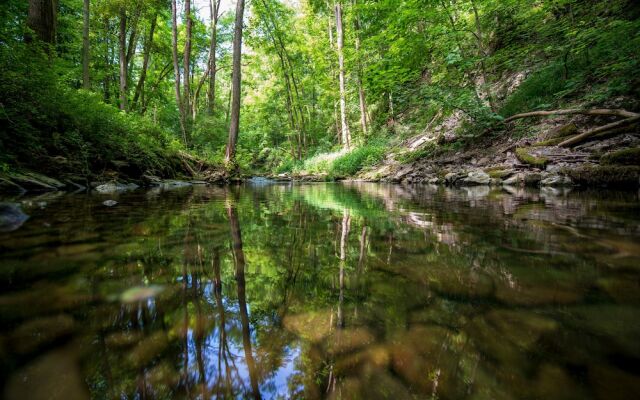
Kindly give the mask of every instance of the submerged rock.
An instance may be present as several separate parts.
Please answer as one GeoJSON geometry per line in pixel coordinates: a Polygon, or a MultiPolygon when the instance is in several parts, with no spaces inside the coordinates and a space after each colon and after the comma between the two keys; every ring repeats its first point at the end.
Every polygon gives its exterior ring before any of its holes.
{"type": "Polygon", "coordinates": [[[326,310],[293,315],[288,315],[284,317],[283,326],[289,331],[294,333],[303,339],[315,342],[319,342],[331,333],[333,321],[333,316],[331,310],[326,310]]]}
{"type": "Polygon", "coordinates": [[[129,353],[128,360],[134,367],[139,368],[143,367],[150,363],[153,359],[157,357],[168,347],[170,343],[166,333],[163,330],[158,332],[154,333],[140,341],[129,353]]]}
{"type": "Polygon", "coordinates": [[[20,228],[29,217],[29,216],[23,213],[19,205],[7,203],[0,203],[0,232],[10,232],[20,228]]]}
{"type": "Polygon", "coordinates": [[[11,336],[12,350],[20,354],[27,354],[71,334],[74,330],[74,319],[66,314],[62,314],[57,316],[39,318],[31,320],[21,325],[15,330],[11,336]]]}
{"type": "Polygon", "coordinates": [[[108,207],[110,207],[114,206],[118,204],[118,202],[114,200],[107,200],[102,203],[102,204],[108,207]]]}
{"type": "Polygon", "coordinates": [[[89,394],[83,381],[81,372],[75,355],[70,350],[55,350],[37,359],[15,373],[6,383],[4,394],[4,398],[8,400],[21,400],[26,399],[41,400],[74,400],[89,399],[89,394]]]}

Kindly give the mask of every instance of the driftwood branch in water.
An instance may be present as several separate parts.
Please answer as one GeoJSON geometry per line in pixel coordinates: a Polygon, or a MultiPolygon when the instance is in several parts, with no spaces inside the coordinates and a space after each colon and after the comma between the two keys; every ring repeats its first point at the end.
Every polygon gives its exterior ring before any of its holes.
{"type": "Polygon", "coordinates": [[[568,139],[558,144],[559,147],[568,147],[579,143],[592,136],[599,134],[608,132],[640,122],[640,114],[636,114],[635,116],[611,123],[591,130],[571,137],[568,139]]]}
{"type": "Polygon", "coordinates": [[[558,115],[577,115],[575,114],[588,115],[617,116],[627,118],[631,118],[640,116],[640,114],[621,109],[563,109],[565,110],[536,111],[518,114],[512,116],[504,120],[505,124],[513,121],[513,120],[531,117],[558,115]]]}

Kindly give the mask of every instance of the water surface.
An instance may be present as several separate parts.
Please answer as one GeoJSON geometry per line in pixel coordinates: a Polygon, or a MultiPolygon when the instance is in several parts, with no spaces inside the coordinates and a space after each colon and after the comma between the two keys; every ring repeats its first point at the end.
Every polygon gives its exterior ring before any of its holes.
{"type": "Polygon", "coordinates": [[[16,232],[0,233],[0,386],[6,399],[294,398],[391,399],[632,399],[640,393],[640,204],[637,192],[572,192],[549,189],[541,191],[364,184],[261,184],[232,187],[188,187],[169,191],[141,190],[115,195],[47,195],[32,199],[4,199],[21,203],[30,218],[16,232]],[[101,204],[109,198],[119,202],[113,208],[101,204]]]}

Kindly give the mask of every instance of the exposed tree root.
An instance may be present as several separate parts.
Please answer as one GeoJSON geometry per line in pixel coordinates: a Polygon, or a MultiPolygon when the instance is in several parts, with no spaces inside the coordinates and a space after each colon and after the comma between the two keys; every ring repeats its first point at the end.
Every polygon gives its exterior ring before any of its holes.
{"type": "Polygon", "coordinates": [[[539,111],[517,114],[505,119],[505,123],[511,122],[517,119],[540,116],[561,115],[577,115],[575,114],[585,115],[616,116],[626,118],[582,133],[572,136],[559,143],[558,146],[563,147],[568,147],[576,145],[593,136],[616,132],[622,132],[624,128],[640,122],[640,114],[621,109],[567,109],[563,110],[539,111]]]}
{"type": "Polygon", "coordinates": [[[626,118],[630,118],[640,116],[640,114],[621,109],[565,109],[563,110],[538,111],[523,113],[514,115],[504,120],[505,124],[513,121],[513,120],[531,117],[541,116],[564,115],[590,115],[613,116],[617,116],[626,118]]]}
{"type": "Polygon", "coordinates": [[[557,146],[563,147],[567,147],[575,145],[580,143],[588,138],[597,134],[601,134],[617,130],[622,127],[626,127],[636,123],[640,122],[640,115],[636,113],[636,116],[608,124],[588,131],[571,137],[561,143],[557,146]]]}

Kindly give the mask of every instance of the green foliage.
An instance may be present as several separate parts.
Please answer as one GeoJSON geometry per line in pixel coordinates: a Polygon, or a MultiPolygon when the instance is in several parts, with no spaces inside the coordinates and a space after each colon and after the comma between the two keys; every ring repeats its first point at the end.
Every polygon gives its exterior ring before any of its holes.
{"type": "Polygon", "coordinates": [[[335,177],[342,177],[353,176],[364,168],[373,166],[382,160],[387,152],[387,148],[381,143],[373,143],[354,149],[346,154],[336,159],[330,169],[331,175],[335,177]]]}
{"type": "Polygon", "coordinates": [[[583,96],[587,102],[600,103],[614,96],[625,95],[637,96],[639,79],[636,72],[640,64],[638,58],[635,54],[640,43],[640,21],[604,20],[578,31],[571,29],[564,33],[572,38],[568,40],[568,47],[564,48],[560,41],[548,43],[549,47],[556,51],[564,51],[561,56],[536,71],[507,99],[500,112],[504,116],[532,110],[554,108],[571,97],[583,96]]]}
{"type": "Polygon", "coordinates": [[[632,148],[620,150],[612,152],[606,154],[601,157],[600,161],[602,165],[623,165],[640,166],[640,148],[636,147],[637,148],[632,148]]]}
{"type": "Polygon", "coordinates": [[[10,54],[4,53],[0,67],[0,91],[5,94],[0,117],[0,148],[5,159],[21,166],[54,173],[71,172],[85,174],[114,168],[113,161],[122,161],[129,165],[122,173],[137,175],[147,170],[160,174],[172,173],[171,156],[182,147],[171,135],[146,119],[133,114],[126,114],[103,102],[100,96],[86,91],[70,89],[58,83],[55,72],[57,65],[30,48],[16,46],[10,54]],[[52,157],[57,157],[65,162],[51,163],[52,157]]]}

